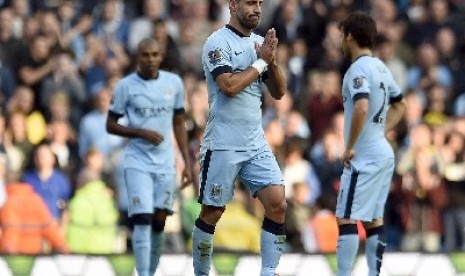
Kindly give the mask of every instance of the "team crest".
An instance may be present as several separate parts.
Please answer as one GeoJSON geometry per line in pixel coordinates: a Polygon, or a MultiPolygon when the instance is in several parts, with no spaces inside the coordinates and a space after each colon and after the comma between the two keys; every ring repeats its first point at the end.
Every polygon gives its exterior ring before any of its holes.
{"type": "Polygon", "coordinates": [[[135,196],[136,197],[132,197],[132,201],[133,205],[140,205],[141,202],[139,197],[135,196]]]}
{"type": "Polygon", "coordinates": [[[164,96],[168,97],[172,96],[173,92],[171,89],[168,88],[164,90],[164,96]]]}
{"type": "Polygon", "coordinates": [[[210,195],[213,197],[219,197],[221,195],[222,191],[221,186],[218,184],[214,184],[212,188],[211,187],[210,195]]]}
{"type": "Polygon", "coordinates": [[[208,54],[209,60],[210,63],[215,66],[216,65],[221,61],[222,57],[220,50],[221,49],[215,49],[214,51],[210,51],[208,54]]]}
{"type": "Polygon", "coordinates": [[[353,87],[354,89],[358,89],[362,87],[363,83],[363,77],[357,77],[353,79],[353,87]]]}

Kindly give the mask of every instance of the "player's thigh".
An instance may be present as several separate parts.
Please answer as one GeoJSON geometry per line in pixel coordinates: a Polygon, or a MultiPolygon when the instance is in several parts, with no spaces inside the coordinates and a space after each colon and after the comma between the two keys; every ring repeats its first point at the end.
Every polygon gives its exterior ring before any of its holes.
{"type": "Polygon", "coordinates": [[[377,203],[375,207],[375,210],[373,215],[373,219],[380,218],[384,216],[385,207],[386,203],[389,193],[392,182],[392,178],[393,176],[395,163],[394,159],[389,159],[384,161],[379,165],[381,165],[381,169],[379,173],[379,182],[381,186],[379,191],[377,203]]]}
{"type": "Polygon", "coordinates": [[[241,167],[242,162],[246,157],[244,152],[217,150],[204,150],[202,149],[200,153],[199,198],[199,202],[202,204],[212,206],[225,206],[232,198],[234,190],[234,182],[241,167]]]}
{"type": "Polygon", "coordinates": [[[350,167],[345,167],[341,179],[341,185],[337,201],[336,216],[340,218],[368,221],[372,221],[380,207],[384,208],[385,202],[385,198],[384,194],[386,189],[386,183],[387,179],[385,170],[386,168],[387,161],[378,161],[374,162],[368,162],[360,166],[360,168],[350,167]]]}
{"type": "Polygon", "coordinates": [[[268,145],[267,145],[258,150],[250,152],[250,157],[243,165],[239,173],[239,179],[249,190],[253,196],[257,196],[257,192],[271,185],[284,185],[283,176],[275,157],[271,151],[268,145]]]}
{"type": "Polygon", "coordinates": [[[153,202],[153,210],[163,210],[167,212],[167,214],[173,214],[173,206],[177,188],[176,183],[176,174],[152,174],[153,183],[154,187],[152,194],[153,202]]]}
{"type": "Polygon", "coordinates": [[[150,173],[141,170],[130,168],[126,168],[124,171],[124,177],[127,189],[128,197],[129,203],[128,201],[129,208],[128,212],[129,216],[136,214],[147,213],[153,213],[153,179],[150,173]]]}

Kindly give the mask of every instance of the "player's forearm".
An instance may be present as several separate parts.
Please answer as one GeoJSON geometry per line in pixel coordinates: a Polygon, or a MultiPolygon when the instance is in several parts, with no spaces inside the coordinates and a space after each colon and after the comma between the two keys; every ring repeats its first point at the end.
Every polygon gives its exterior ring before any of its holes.
{"type": "Polygon", "coordinates": [[[217,83],[223,93],[230,97],[233,97],[240,93],[243,89],[247,87],[259,77],[259,73],[255,68],[250,66],[244,71],[235,73],[223,74],[217,77],[217,83]]]}
{"type": "Polygon", "coordinates": [[[173,129],[178,146],[183,158],[186,165],[186,167],[190,167],[190,161],[188,147],[188,141],[186,127],[185,129],[184,115],[176,115],[174,119],[174,124],[173,129]]]}
{"type": "Polygon", "coordinates": [[[365,104],[360,102],[361,101],[366,101],[366,105],[367,106],[369,101],[365,100],[358,100],[354,107],[350,128],[350,132],[348,140],[346,146],[346,150],[355,148],[354,147],[356,142],[362,131],[367,117],[368,109],[365,104]]]}
{"type": "Polygon", "coordinates": [[[287,89],[286,84],[286,80],[284,75],[278,66],[278,65],[274,64],[270,64],[269,66],[268,64],[268,69],[269,79],[265,82],[270,93],[272,97],[278,100],[282,98],[285,94],[287,89]]]}
{"type": "Polygon", "coordinates": [[[400,121],[403,117],[406,109],[406,104],[404,99],[391,105],[388,111],[387,116],[385,130],[385,132],[388,132],[395,128],[400,121]]]}
{"type": "Polygon", "coordinates": [[[108,117],[106,125],[106,129],[108,133],[116,135],[127,138],[139,138],[140,136],[140,129],[132,128],[124,126],[118,124],[117,119],[110,117],[108,117]]]}

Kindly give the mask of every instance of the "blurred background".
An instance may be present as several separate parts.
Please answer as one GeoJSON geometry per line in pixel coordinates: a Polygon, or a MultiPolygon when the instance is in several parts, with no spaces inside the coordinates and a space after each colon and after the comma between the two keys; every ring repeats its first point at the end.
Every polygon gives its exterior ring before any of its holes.
{"type": "MultiPolygon", "coordinates": [[[[185,84],[188,135],[195,182],[194,186],[179,193],[175,213],[167,222],[165,252],[168,256],[189,258],[191,228],[200,208],[197,203],[198,171],[197,153],[208,115],[208,96],[201,63],[202,44],[213,31],[224,26],[229,20],[228,0],[0,0],[0,252],[6,256],[19,255],[26,259],[0,259],[10,271],[34,262],[32,256],[54,254],[77,263],[77,256],[107,254],[131,267],[131,225],[127,217],[127,197],[121,174],[121,156],[126,140],[106,134],[105,121],[115,82],[134,70],[136,46],[144,37],[153,37],[161,43],[164,58],[160,68],[180,74],[185,84]]],[[[288,93],[281,101],[274,101],[265,93],[263,99],[263,124],[266,138],[276,156],[284,174],[288,207],[286,227],[288,244],[286,253],[301,256],[328,256],[327,264],[331,264],[336,245],[337,233],[334,212],[342,165],[340,159],[343,149],[343,124],[341,90],[342,77],[349,64],[343,57],[339,45],[338,22],[355,9],[366,11],[376,19],[378,31],[374,53],[387,64],[404,93],[408,105],[405,118],[399,127],[387,135],[396,153],[396,168],[385,216],[388,254],[427,254],[407,256],[438,256],[449,252],[455,269],[465,271],[465,118],[465,0],[264,0],[260,26],[255,32],[263,34],[273,26],[279,39],[278,62],[288,79],[288,93]]],[[[240,182],[234,196],[217,228],[214,244],[217,251],[233,257],[218,260],[218,267],[236,264],[237,256],[255,256],[259,251],[259,234],[263,211],[258,203],[246,194],[240,182]]],[[[176,168],[180,173],[185,165],[178,154],[176,168]]],[[[64,275],[85,275],[75,271],[68,274],[64,275]]],[[[395,272],[406,276],[414,272],[395,272]]]]}

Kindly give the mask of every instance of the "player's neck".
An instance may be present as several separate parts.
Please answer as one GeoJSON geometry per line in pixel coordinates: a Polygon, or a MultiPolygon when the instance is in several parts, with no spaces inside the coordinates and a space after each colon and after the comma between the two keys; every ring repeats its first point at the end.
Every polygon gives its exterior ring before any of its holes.
{"type": "Polygon", "coordinates": [[[158,78],[159,74],[159,72],[157,71],[152,75],[150,75],[146,73],[140,72],[142,71],[137,71],[137,75],[141,78],[145,80],[154,80],[158,78]]]}
{"type": "Polygon", "coordinates": [[[373,56],[373,53],[371,49],[367,48],[361,48],[363,49],[358,48],[360,49],[353,49],[351,57],[352,57],[351,61],[353,62],[359,58],[363,56],[373,56]]]}

